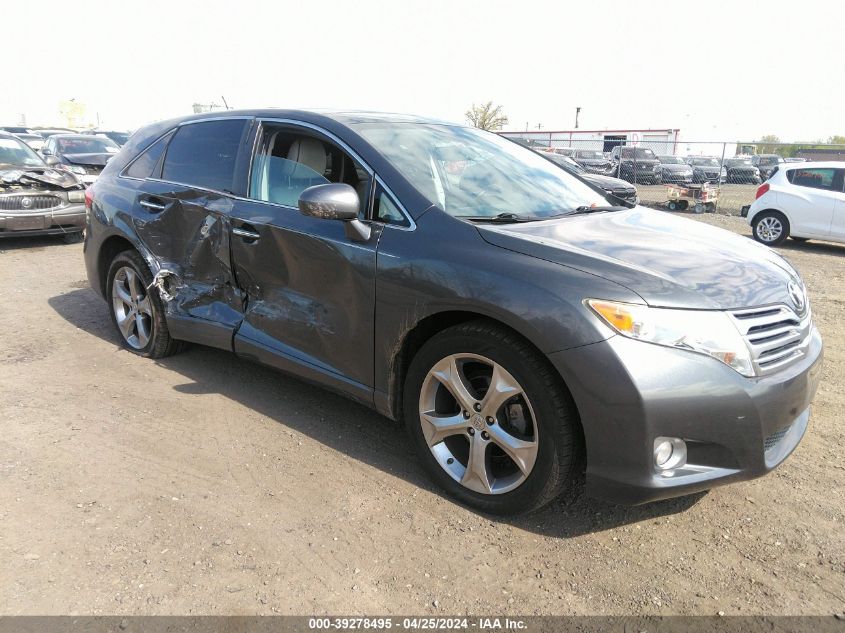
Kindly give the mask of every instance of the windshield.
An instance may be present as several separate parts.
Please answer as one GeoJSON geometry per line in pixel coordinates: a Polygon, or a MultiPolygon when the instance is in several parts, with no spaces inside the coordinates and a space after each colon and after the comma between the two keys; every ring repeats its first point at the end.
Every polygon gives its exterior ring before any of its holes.
{"type": "Polygon", "coordinates": [[[117,144],[120,145],[124,145],[128,140],[131,134],[120,132],[104,132],[106,133],[100,133],[109,138],[117,144]]]}
{"type": "Polygon", "coordinates": [[[58,153],[63,154],[104,153],[116,153],[120,150],[117,145],[109,139],[104,137],[87,137],[85,138],[66,138],[57,140],[58,153]]]}
{"type": "Polygon", "coordinates": [[[719,167],[720,165],[719,161],[714,158],[691,158],[691,164],[697,166],[706,166],[719,167]]]}
{"type": "Polygon", "coordinates": [[[596,151],[581,150],[576,152],[576,157],[582,159],[604,159],[603,153],[596,151]]]}
{"type": "Polygon", "coordinates": [[[732,159],[725,162],[731,166],[748,165],[752,165],[752,161],[749,159],[732,159]]]}
{"type": "Polygon", "coordinates": [[[558,157],[548,153],[550,160],[500,136],[472,128],[432,124],[386,123],[355,124],[355,129],[397,168],[420,193],[449,214],[458,217],[493,217],[504,213],[517,215],[524,219],[540,219],[573,211],[582,206],[607,205],[607,199],[550,162],[558,157]]]}
{"type": "Polygon", "coordinates": [[[681,158],[673,156],[660,156],[659,161],[664,164],[685,164],[681,158]]]}
{"type": "Polygon", "coordinates": [[[0,138],[0,165],[20,167],[40,167],[44,166],[44,162],[31,148],[21,141],[16,139],[3,137],[5,138],[0,138]]]}
{"type": "Polygon", "coordinates": [[[626,147],[622,149],[622,154],[623,158],[628,158],[647,159],[652,160],[657,158],[651,149],[643,148],[636,148],[626,147]]]}

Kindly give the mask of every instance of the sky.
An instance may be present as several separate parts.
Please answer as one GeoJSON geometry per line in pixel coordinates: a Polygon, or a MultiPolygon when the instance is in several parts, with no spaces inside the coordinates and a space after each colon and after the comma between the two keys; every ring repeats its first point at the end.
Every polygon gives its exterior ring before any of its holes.
{"type": "Polygon", "coordinates": [[[471,104],[490,101],[501,105],[509,119],[508,130],[570,130],[574,124],[575,108],[581,106],[581,129],[679,128],[686,141],[747,140],[773,133],[785,141],[812,140],[845,133],[843,65],[840,44],[845,2],[805,0],[797,4],[674,0],[574,2],[521,0],[517,2],[461,0],[230,1],[83,0],[16,3],[13,21],[4,20],[4,56],[0,111],[0,125],[16,125],[23,113],[29,125],[62,125],[58,104],[72,100],[85,106],[86,119],[106,129],[133,129],[151,121],[190,113],[193,103],[227,102],[232,107],[310,107],[404,112],[460,122],[471,104]]]}

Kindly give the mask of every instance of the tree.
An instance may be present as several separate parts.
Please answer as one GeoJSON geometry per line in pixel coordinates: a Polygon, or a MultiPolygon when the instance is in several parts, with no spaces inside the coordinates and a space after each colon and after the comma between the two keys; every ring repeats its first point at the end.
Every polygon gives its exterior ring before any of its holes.
{"type": "Polygon", "coordinates": [[[839,145],[845,145],[845,136],[841,135],[832,135],[827,141],[828,144],[839,145]]]}
{"type": "Polygon", "coordinates": [[[503,113],[501,105],[494,106],[492,100],[480,105],[473,104],[470,110],[465,113],[466,118],[471,124],[474,127],[489,131],[494,131],[499,130],[508,123],[508,118],[503,113]]]}
{"type": "Polygon", "coordinates": [[[758,142],[757,140],[758,149],[758,153],[765,154],[779,153],[781,152],[776,152],[777,146],[780,142],[779,136],[768,134],[762,136],[758,142]]]}

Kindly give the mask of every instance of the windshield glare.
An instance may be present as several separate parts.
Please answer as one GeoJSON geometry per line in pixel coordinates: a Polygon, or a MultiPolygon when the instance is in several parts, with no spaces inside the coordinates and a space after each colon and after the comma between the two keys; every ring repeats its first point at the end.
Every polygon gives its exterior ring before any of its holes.
{"type": "Polygon", "coordinates": [[[465,127],[431,124],[387,123],[362,123],[355,126],[357,131],[398,169],[420,193],[449,214],[458,217],[493,217],[504,213],[515,214],[525,219],[540,219],[573,211],[579,207],[607,205],[607,199],[551,162],[559,157],[549,154],[550,160],[518,144],[492,133],[465,127]]]}
{"type": "Polygon", "coordinates": [[[11,138],[0,138],[0,165],[8,165],[20,167],[35,167],[44,166],[42,159],[28,146],[21,141],[11,138]]]}
{"type": "Polygon", "coordinates": [[[89,138],[81,138],[59,139],[57,141],[58,152],[62,154],[104,153],[115,153],[119,151],[118,147],[114,142],[107,138],[103,137],[91,137],[89,138]]]}

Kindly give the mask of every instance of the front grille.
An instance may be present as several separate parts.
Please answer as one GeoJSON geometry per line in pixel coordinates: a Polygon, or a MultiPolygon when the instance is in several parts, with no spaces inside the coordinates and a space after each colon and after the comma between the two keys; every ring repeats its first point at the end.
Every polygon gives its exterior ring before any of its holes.
{"type": "Polygon", "coordinates": [[[764,375],[781,369],[803,357],[808,347],[811,328],[811,316],[808,308],[804,315],[799,315],[786,306],[773,306],[732,312],[732,317],[748,345],[757,374],[764,375]]]}
{"type": "Polygon", "coordinates": [[[767,452],[777,446],[777,445],[789,431],[790,426],[788,426],[775,432],[767,437],[764,442],[764,451],[767,452]]]}
{"type": "Polygon", "coordinates": [[[0,196],[0,211],[33,211],[46,210],[61,206],[63,200],[57,196],[47,195],[18,195],[0,196]]]}

